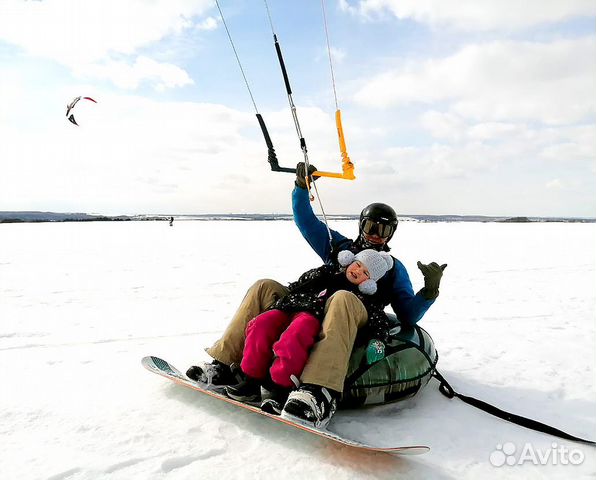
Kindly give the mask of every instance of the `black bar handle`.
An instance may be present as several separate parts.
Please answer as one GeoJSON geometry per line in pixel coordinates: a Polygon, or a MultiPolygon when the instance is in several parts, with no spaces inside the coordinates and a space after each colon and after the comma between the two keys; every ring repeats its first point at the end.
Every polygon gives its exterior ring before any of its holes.
{"type": "Polygon", "coordinates": [[[256,116],[260,126],[263,135],[268,149],[268,161],[271,167],[271,170],[277,172],[296,173],[296,168],[280,167],[272,142],[263,118],[262,118],[261,114],[257,113],[256,116]]]}
{"type": "Polygon", "coordinates": [[[264,121],[261,115],[262,114],[257,113],[256,115],[267,146],[269,150],[274,150],[274,148],[271,139],[264,121]]]}
{"type": "Polygon", "coordinates": [[[275,46],[282,73],[286,87],[287,93],[289,95],[293,94],[290,86],[289,80],[285,66],[280,46],[277,39],[276,35],[274,35],[274,38],[275,46]]]}

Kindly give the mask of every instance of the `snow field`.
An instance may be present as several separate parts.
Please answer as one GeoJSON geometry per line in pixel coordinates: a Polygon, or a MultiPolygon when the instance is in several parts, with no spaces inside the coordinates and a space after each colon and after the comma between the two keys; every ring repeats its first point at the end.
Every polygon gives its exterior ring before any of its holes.
{"type": "MultiPolygon", "coordinates": [[[[340,479],[381,478],[435,479],[454,478],[593,478],[596,467],[595,449],[523,429],[441,396],[434,380],[415,400],[371,409],[344,412],[335,418],[335,430],[360,440],[395,445],[416,443],[431,445],[431,453],[419,457],[399,458],[357,452],[270,421],[174,385],[143,370],[139,359],[148,353],[165,358],[181,369],[207,356],[202,349],[219,337],[248,287],[258,278],[269,277],[286,283],[320,262],[291,222],[177,221],[172,228],[165,222],[0,224],[0,398],[1,478],[66,480],[119,479],[335,478],[340,479]],[[581,451],[585,458],[581,465],[491,465],[489,455],[506,442],[548,451],[554,443],[581,451]]],[[[529,224],[400,222],[391,252],[407,266],[415,291],[424,285],[415,261],[448,263],[439,298],[420,323],[433,337],[440,356],[439,369],[457,390],[580,436],[596,438],[594,369],[596,345],[596,224],[535,223],[529,224]]],[[[357,234],[354,221],[337,221],[332,226],[349,237],[357,234]]]]}

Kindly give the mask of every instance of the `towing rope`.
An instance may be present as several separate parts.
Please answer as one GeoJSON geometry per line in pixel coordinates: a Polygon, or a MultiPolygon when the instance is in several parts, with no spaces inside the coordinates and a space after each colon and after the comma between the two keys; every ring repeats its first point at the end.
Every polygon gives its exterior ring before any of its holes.
{"type": "MultiPolygon", "coordinates": [[[[316,183],[311,182],[316,196],[312,195],[310,178],[322,176],[355,180],[353,172],[354,167],[347,154],[341,121],[341,113],[338,107],[337,95],[332,62],[324,0],[322,0],[322,5],[327,45],[336,109],[336,123],[342,159],[342,166],[343,174],[317,171],[308,175],[310,164],[306,143],[300,125],[295,104],[293,100],[291,88],[280,45],[275,31],[269,6],[267,0],[264,0],[265,7],[273,37],[277,55],[285,85],[293,120],[304,160],[306,176],[305,180],[311,201],[317,198],[328,234],[330,245],[333,249],[331,230],[316,183]]],[[[215,0],[220,16],[248,91],[263,135],[268,149],[268,160],[272,171],[295,173],[297,169],[279,166],[279,162],[264,120],[259,111],[246,75],[220,5],[219,0],[215,0]]]]}
{"type": "Polygon", "coordinates": [[[221,19],[227,34],[230,43],[234,53],[237,63],[239,67],[254,108],[257,115],[259,112],[253,95],[243,67],[233,41],[222,11],[220,6],[218,0],[214,0],[219,11],[221,19]]]}
{"type": "Polygon", "coordinates": [[[309,165],[308,152],[305,140],[303,136],[297,114],[296,107],[293,100],[291,88],[280,45],[276,34],[267,0],[264,0],[265,7],[267,12],[268,18],[274,41],[274,44],[284,80],[289,104],[297,135],[299,139],[300,147],[303,153],[304,159],[307,169],[309,165]]]}
{"type": "Polygon", "coordinates": [[[325,1],[321,0],[322,11],[326,40],[328,56],[331,75],[332,84],[334,96],[336,111],[339,110],[337,95],[335,80],[331,51],[329,37],[327,21],[325,6],[325,1]]]}
{"type": "Polygon", "coordinates": [[[325,6],[325,0],[321,0],[321,3],[326,40],[329,63],[336,110],[335,117],[339,144],[342,161],[342,173],[320,172],[316,172],[324,176],[352,180],[356,178],[354,174],[354,166],[347,152],[341,119],[341,112],[339,108],[339,103],[337,97],[337,93],[331,51],[328,28],[325,6]]]}
{"type": "Polygon", "coordinates": [[[257,119],[266,143],[268,150],[268,160],[272,171],[295,173],[295,168],[280,167],[273,145],[264,120],[261,114],[260,114],[251,89],[231,35],[229,30],[222,10],[218,0],[214,0],[219,11],[221,19],[227,34],[229,42],[235,55],[236,60],[241,72],[255,110],[257,119]]]}

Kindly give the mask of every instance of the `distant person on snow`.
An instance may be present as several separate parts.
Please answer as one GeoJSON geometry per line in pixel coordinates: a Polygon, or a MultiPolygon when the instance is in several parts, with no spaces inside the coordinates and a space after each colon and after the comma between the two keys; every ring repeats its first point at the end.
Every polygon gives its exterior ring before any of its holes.
{"type": "Polygon", "coordinates": [[[170,217],[169,224],[169,226],[173,226],[174,218],[175,217],[170,217]]]}
{"type": "MultiPolygon", "coordinates": [[[[342,392],[351,353],[358,331],[367,324],[368,317],[367,310],[361,300],[353,293],[347,290],[338,290],[326,300],[324,317],[318,341],[313,345],[309,357],[300,377],[301,386],[290,394],[282,412],[282,416],[298,419],[318,427],[324,427],[333,415],[342,392]]],[[[382,203],[373,203],[364,208],[360,214],[358,238],[352,240],[331,229],[331,246],[326,225],[317,218],[312,209],[306,184],[306,168],[304,162],[297,164],[295,186],[291,196],[294,220],[304,238],[325,263],[331,264],[336,261],[339,252],[348,250],[355,254],[366,249],[389,252],[388,243],[395,233],[398,223],[397,215],[390,206],[382,203]]],[[[207,380],[214,385],[233,385],[244,379],[229,366],[241,364],[244,347],[246,326],[253,318],[269,309],[281,298],[288,294],[288,288],[271,279],[261,279],[250,287],[234,316],[220,339],[206,351],[215,361],[189,370],[191,378],[207,380]]],[[[394,257],[393,268],[377,281],[377,297],[383,300],[384,305],[390,305],[402,325],[412,325],[418,322],[439,295],[439,284],[446,265],[417,263],[424,277],[425,286],[415,295],[405,266],[394,257]]],[[[310,165],[308,173],[310,180],[316,167],[310,165]]]]}
{"type": "Polygon", "coordinates": [[[369,364],[381,359],[379,344],[389,338],[389,326],[382,301],[375,296],[377,289],[376,281],[393,267],[393,260],[389,253],[368,249],[355,254],[347,250],[339,252],[338,265],[325,264],[302,274],[299,279],[288,287],[289,293],[275,302],[269,310],[257,316],[248,322],[242,360],[240,366],[243,379],[239,384],[225,387],[229,397],[244,402],[262,401],[261,408],[269,413],[280,414],[291,388],[299,386],[299,378],[308,358],[309,352],[319,333],[327,301],[337,291],[343,290],[353,292],[366,307],[368,318],[367,326],[371,338],[367,354],[369,364]],[[260,394],[263,385],[265,396],[260,394]]]}

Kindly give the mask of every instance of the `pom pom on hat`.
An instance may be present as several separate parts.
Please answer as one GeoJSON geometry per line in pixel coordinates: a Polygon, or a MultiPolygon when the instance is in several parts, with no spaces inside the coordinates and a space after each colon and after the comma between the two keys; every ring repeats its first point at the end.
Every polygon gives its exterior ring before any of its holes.
{"type": "Polygon", "coordinates": [[[349,265],[354,262],[355,256],[355,254],[348,250],[344,250],[339,252],[338,256],[338,260],[339,264],[343,267],[347,267],[349,265]]]}
{"type": "Polygon", "coordinates": [[[377,290],[377,282],[371,279],[368,279],[358,285],[359,290],[364,294],[367,295],[373,295],[377,290]]]}

